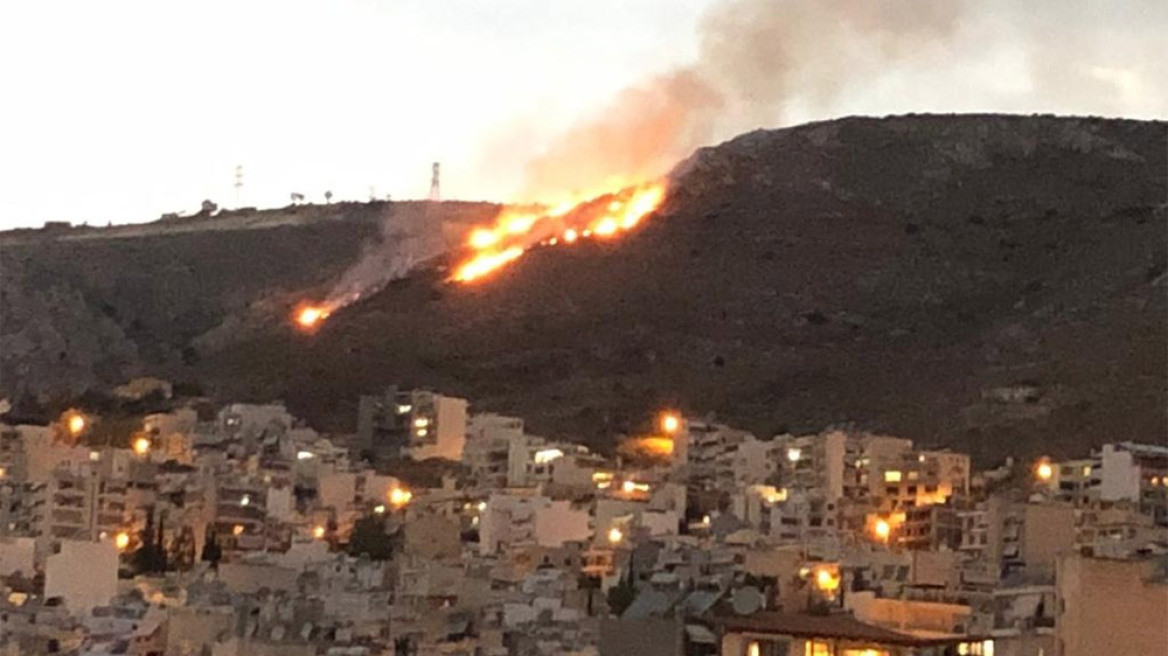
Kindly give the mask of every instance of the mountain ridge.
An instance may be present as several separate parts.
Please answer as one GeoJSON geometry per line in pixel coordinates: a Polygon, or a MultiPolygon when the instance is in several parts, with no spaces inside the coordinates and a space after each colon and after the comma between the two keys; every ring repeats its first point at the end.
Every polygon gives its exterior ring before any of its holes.
{"type": "MultiPolygon", "coordinates": [[[[286,399],[292,409],[326,430],[352,429],[357,395],[390,384],[419,385],[469,397],[481,409],[518,414],[537,432],[607,447],[613,434],[646,430],[652,411],[665,406],[717,418],[758,432],[811,431],[841,423],[969,450],[983,461],[1007,454],[1068,453],[1113,439],[1165,440],[1168,356],[1165,286],[1168,123],[1084,118],[964,115],[842,119],[748,134],[697,152],[674,170],[666,203],[643,227],[617,241],[534,250],[478,285],[452,285],[436,270],[421,271],[336,314],[313,336],[276,323],[187,360],[147,363],[141,370],[197,381],[222,399],[286,399]]],[[[342,269],[340,255],[316,276],[318,287],[342,269]]]]}

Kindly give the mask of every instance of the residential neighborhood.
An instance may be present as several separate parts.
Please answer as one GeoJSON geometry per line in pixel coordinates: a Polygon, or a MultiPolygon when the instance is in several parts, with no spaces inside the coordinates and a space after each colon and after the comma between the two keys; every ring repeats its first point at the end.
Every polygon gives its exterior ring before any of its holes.
{"type": "MultiPolygon", "coordinates": [[[[653,656],[901,656],[914,655],[1059,656],[1168,653],[1168,447],[1122,439],[1067,460],[1006,461],[981,468],[965,454],[845,425],[810,434],[759,435],[669,408],[645,408],[649,434],[621,436],[617,453],[603,456],[577,444],[529,434],[523,418],[478,411],[474,400],[392,387],[357,398],[356,434],[321,434],[275,403],[214,405],[171,398],[168,411],[115,421],[96,413],[71,409],[46,426],[11,421],[0,426],[0,563],[4,588],[0,618],[0,654],[125,654],[135,656],[438,656],[624,655],[653,656]]],[[[148,386],[142,393],[170,396],[170,386],[148,386]]]]}

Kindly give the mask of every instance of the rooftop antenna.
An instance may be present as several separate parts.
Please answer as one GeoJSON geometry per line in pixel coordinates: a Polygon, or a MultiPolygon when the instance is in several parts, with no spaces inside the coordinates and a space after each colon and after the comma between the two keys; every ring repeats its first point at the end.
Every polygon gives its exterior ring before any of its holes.
{"type": "Polygon", "coordinates": [[[432,165],[432,178],[429,196],[429,200],[433,202],[440,202],[440,163],[434,162],[432,165]]]}
{"type": "Polygon", "coordinates": [[[243,184],[243,169],[242,165],[237,165],[235,169],[235,180],[234,184],[235,194],[235,204],[237,208],[241,205],[241,192],[243,184]]]}

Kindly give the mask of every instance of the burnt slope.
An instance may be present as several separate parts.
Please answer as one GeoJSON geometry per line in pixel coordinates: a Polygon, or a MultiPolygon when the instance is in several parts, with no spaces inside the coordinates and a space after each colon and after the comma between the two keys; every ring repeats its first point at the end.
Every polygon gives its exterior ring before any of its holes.
{"type": "Polygon", "coordinates": [[[618,242],[534,251],[481,285],[452,287],[435,272],[416,276],[334,316],[314,337],[280,330],[220,351],[190,371],[226,397],[283,398],[321,427],[352,427],[355,396],[390,383],[430,386],[474,399],[480,408],[524,415],[534,430],[599,443],[614,431],[638,429],[651,410],[666,403],[760,431],[813,430],[843,422],[970,450],[984,459],[1007,452],[1064,454],[1114,439],[1165,440],[1168,336],[1165,277],[1168,128],[1165,123],[1052,117],[926,116],[838,121],[750,134],[701,152],[678,167],[668,203],[644,228],[618,242]]]}

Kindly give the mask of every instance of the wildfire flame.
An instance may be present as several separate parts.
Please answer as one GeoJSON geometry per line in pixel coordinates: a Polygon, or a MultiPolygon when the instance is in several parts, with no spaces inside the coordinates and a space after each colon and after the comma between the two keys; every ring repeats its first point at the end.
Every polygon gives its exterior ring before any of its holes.
{"type": "Polygon", "coordinates": [[[665,198],[665,186],[662,182],[630,188],[613,194],[611,200],[605,204],[597,204],[596,199],[574,203],[563,203],[544,213],[504,210],[491,226],[480,226],[471,231],[466,243],[474,253],[457,266],[452,277],[454,281],[466,283],[476,281],[516,259],[535,246],[555,246],[574,243],[583,239],[608,239],[636,227],[644,217],[654,211],[665,198]]]}
{"type": "MultiPolygon", "coordinates": [[[[455,267],[451,281],[466,283],[477,281],[520,257],[527,251],[538,246],[570,245],[587,239],[611,239],[638,226],[643,219],[658,208],[664,199],[666,188],[663,182],[628,187],[615,193],[583,196],[573,201],[562,203],[543,213],[529,209],[509,208],[500,213],[492,225],[474,227],[465,240],[471,254],[455,267]]],[[[294,325],[303,332],[313,332],[336,310],[358,300],[361,294],[356,292],[337,298],[330,298],[322,302],[303,302],[294,309],[291,318],[294,325]]]]}

